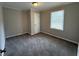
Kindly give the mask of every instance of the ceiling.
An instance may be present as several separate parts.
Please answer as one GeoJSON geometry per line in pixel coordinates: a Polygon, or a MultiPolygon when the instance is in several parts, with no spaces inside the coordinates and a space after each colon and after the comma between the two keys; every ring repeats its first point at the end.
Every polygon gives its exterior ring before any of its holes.
{"type": "Polygon", "coordinates": [[[32,4],[32,2],[0,2],[0,6],[7,7],[7,8],[11,8],[19,10],[27,10],[33,8],[38,11],[44,10],[47,9],[58,6],[63,5],[69,4],[73,2],[39,2],[37,7],[33,7],[32,4]]]}

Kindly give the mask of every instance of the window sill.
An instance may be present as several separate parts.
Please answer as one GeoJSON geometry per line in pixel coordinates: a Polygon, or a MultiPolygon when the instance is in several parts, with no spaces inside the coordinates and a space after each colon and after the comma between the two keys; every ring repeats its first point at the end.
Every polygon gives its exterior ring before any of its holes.
{"type": "Polygon", "coordinates": [[[49,29],[53,30],[62,31],[63,33],[64,30],[52,28],[49,29]]]}

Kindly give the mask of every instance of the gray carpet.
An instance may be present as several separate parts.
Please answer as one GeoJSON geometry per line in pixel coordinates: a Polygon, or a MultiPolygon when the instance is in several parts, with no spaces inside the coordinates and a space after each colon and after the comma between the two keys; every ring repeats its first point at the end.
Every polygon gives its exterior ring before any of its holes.
{"type": "Polygon", "coordinates": [[[77,54],[77,44],[74,44],[70,42],[65,41],[65,40],[55,38],[51,36],[41,33],[31,36],[27,34],[23,35],[10,38],[6,39],[6,47],[7,53],[6,51],[5,55],[10,56],[76,56],[77,54]]]}

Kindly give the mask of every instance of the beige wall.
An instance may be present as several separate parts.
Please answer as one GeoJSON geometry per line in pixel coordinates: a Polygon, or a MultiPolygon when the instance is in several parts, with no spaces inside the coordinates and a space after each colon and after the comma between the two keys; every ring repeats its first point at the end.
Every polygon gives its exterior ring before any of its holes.
{"type": "Polygon", "coordinates": [[[26,11],[22,11],[22,25],[23,33],[28,33],[28,20],[27,17],[28,19],[26,11]]]}
{"type": "Polygon", "coordinates": [[[47,33],[58,36],[64,38],[65,38],[71,41],[75,42],[79,42],[79,3],[74,3],[72,4],[67,5],[60,7],[56,7],[48,10],[42,11],[41,11],[40,15],[41,13],[40,17],[41,15],[41,23],[40,21],[41,25],[41,31],[47,33]],[[50,14],[53,10],[54,11],[60,9],[64,9],[65,13],[64,18],[64,31],[57,30],[53,29],[50,28],[50,14]]]}
{"type": "Polygon", "coordinates": [[[26,33],[27,33],[27,21],[26,14],[23,12],[13,9],[7,8],[3,8],[4,19],[4,23],[5,27],[4,25],[5,29],[5,35],[6,37],[10,37],[23,34],[26,33]]]}
{"type": "Polygon", "coordinates": [[[26,13],[27,15],[27,27],[28,31],[27,31],[30,35],[31,33],[31,13],[29,9],[26,13]]]}

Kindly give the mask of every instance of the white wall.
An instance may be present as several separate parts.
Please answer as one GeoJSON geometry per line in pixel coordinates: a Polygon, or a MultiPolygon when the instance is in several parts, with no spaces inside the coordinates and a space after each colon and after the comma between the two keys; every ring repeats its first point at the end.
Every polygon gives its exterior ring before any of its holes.
{"type": "Polygon", "coordinates": [[[5,39],[4,30],[3,17],[2,11],[2,7],[0,7],[0,48],[2,51],[5,47],[5,39]]]}
{"type": "Polygon", "coordinates": [[[34,12],[31,8],[31,15],[30,13],[31,19],[31,35],[35,34],[34,33],[34,12]]]}
{"type": "Polygon", "coordinates": [[[34,15],[34,32],[35,34],[40,32],[40,13],[39,12],[35,12],[34,15]]]}
{"type": "Polygon", "coordinates": [[[78,57],[79,55],[79,42],[78,44],[77,55],[78,57]]]}
{"type": "Polygon", "coordinates": [[[26,23],[27,23],[26,19],[27,20],[24,16],[23,18],[24,14],[26,16],[23,12],[13,9],[7,8],[3,8],[4,14],[3,12],[4,16],[4,22],[5,30],[5,34],[6,38],[19,35],[23,34],[27,32],[26,30],[27,28],[25,27],[27,27],[26,23]]]}

